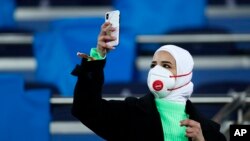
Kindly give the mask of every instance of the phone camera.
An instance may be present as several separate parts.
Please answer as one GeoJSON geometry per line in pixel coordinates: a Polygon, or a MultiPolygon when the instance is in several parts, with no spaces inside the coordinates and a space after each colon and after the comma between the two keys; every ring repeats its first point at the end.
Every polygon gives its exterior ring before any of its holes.
{"type": "Polygon", "coordinates": [[[109,19],[109,14],[106,14],[106,19],[109,19]]]}

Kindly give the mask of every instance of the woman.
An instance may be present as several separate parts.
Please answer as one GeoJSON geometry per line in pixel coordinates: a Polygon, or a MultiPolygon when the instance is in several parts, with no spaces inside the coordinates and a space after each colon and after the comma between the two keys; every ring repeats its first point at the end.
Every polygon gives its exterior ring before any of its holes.
{"type": "Polygon", "coordinates": [[[160,48],[154,54],[150,70],[148,76],[148,88],[152,92],[140,98],[130,97],[127,98],[123,101],[117,101],[113,100],[109,101],[102,99],[101,93],[104,79],[103,70],[105,63],[106,52],[115,49],[106,44],[107,41],[116,40],[109,33],[116,30],[110,26],[110,23],[104,23],[102,26],[98,41],[97,49],[92,49],[90,57],[82,54],[83,59],[82,60],[81,65],[77,65],[72,74],[78,77],[77,83],[75,87],[74,96],[74,100],[72,110],[72,114],[77,118],[85,125],[102,138],[111,141],[185,141],[189,140],[196,141],[226,141],[224,135],[219,132],[220,126],[212,121],[204,118],[198,114],[190,101],[188,100],[193,90],[193,83],[191,82],[193,65],[193,60],[188,51],[173,45],[167,45],[160,48]]]}

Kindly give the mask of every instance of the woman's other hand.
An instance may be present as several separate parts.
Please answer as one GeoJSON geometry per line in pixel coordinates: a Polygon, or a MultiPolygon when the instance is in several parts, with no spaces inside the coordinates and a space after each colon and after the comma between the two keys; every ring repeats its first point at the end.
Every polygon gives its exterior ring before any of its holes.
{"type": "Polygon", "coordinates": [[[193,121],[195,120],[185,119],[187,120],[183,120],[180,122],[181,126],[185,126],[187,127],[186,130],[186,136],[191,138],[192,140],[193,141],[205,141],[202,131],[201,127],[199,122],[193,121]]]}

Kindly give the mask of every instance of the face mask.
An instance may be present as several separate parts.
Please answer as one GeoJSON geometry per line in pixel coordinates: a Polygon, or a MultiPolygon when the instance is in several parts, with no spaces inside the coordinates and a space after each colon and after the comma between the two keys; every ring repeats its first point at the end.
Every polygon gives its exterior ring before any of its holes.
{"type": "Polygon", "coordinates": [[[147,83],[150,90],[154,95],[157,98],[161,98],[165,97],[170,94],[172,88],[173,89],[175,85],[175,77],[171,77],[173,76],[172,72],[167,69],[162,67],[163,66],[156,65],[155,67],[150,70],[148,74],[148,78],[147,83]]]}

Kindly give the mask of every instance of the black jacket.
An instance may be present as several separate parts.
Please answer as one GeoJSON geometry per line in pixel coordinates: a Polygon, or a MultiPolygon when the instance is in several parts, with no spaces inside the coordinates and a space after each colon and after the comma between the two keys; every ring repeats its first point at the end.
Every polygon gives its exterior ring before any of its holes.
{"type": "MultiPolygon", "coordinates": [[[[104,76],[103,69],[105,65],[105,60],[91,61],[87,61],[83,58],[81,65],[77,65],[75,69],[72,72],[73,75],[78,76],[77,84],[76,84],[74,92],[74,98],[72,110],[72,114],[91,130],[104,139],[110,141],[163,141],[164,138],[161,120],[155,104],[154,97],[151,93],[140,98],[129,97],[122,101],[112,100],[109,101],[102,99],[101,93],[104,80],[104,76]]],[[[203,134],[206,141],[226,141],[224,135],[219,132],[220,126],[214,122],[213,122],[202,117],[197,112],[190,101],[188,100],[186,104],[186,113],[188,113],[191,119],[195,120],[201,124],[203,134]]]]}

